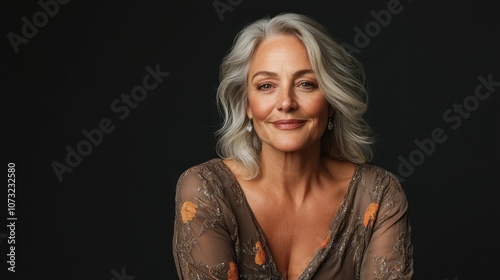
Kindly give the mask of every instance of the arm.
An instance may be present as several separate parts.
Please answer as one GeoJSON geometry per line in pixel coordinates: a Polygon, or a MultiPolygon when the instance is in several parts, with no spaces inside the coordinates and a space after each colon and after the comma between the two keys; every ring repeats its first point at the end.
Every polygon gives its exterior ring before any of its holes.
{"type": "Polygon", "coordinates": [[[188,170],[180,176],[177,185],[175,201],[175,215],[173,245],[173,251],[175,263],[179,279],[238,279],[237,267],[235,261],[235,255],[232,241],[226,225],[224,214],[227,208],[219,192],[215,191],[203,177],[200,172],[193,170],[188,170]]]}
{"type": "Polygon", "coordinates": [[[379,203],[379,207],[373,227],[373,231],[367,248],[364,255],[361,271],[361,279],[411,279],[413,272],[413,249],[411,241],[411,230],[408,211],[408,205],[406,197],[402,188],[399,182],[395,176],[389,176],[388,184],[379,203]]]}

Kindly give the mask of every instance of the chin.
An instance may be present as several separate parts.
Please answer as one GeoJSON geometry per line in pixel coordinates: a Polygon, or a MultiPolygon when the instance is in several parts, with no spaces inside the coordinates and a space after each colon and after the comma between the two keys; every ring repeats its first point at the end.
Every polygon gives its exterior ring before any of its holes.
{"type": "Polygon", "coordinates": [[[284,152],[299,152],[306,149],[307,148],[307,144],[306,146],[305,143],[294,142],[292,143],[287,143],[284,141],[276,145],[270,145],[275,149],[284,152]]]}

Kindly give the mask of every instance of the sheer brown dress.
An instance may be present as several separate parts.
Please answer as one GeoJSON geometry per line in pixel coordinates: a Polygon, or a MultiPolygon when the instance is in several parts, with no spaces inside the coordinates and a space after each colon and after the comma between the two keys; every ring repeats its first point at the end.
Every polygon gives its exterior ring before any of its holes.
{"type": "MultiPolygon", "coordinates": [[[[243,191],[235,177],[221,159],[215,158],[204,163],[191,167],[180,176],[176,187],[174,232],[173,241],[173,254],[179,279],[285,279],[277,269],[263,233],[249,206],[243,191]]],[[[413,251],[407,201],[405,194],[397,178],[391,173],[375,165],[357,163],[355,171],[339,209],[328,231],[323,233],[323,241],[318,243],[318,249],[315,255],[299,279],[411,279],[413,272],[413,251]]]]}

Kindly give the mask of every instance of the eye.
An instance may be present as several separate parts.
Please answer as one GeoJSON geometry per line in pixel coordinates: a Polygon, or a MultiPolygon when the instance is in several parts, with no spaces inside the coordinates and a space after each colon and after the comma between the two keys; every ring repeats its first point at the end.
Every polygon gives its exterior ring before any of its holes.
{"type": "Polygon", "coordinates": [[[300,82],[298,86],[304,89],[311,90],[313,90],[317,88],[317,85],[314,83],[306,81],[302,82],[300,82]]]}
{"type": "Polygon", "coordinates": [[[257,86],[257,89],[261,91],[268,91],[272,89],[272,85],[267,83],[263,83],[265,84],[261,84],[257,86]]]}

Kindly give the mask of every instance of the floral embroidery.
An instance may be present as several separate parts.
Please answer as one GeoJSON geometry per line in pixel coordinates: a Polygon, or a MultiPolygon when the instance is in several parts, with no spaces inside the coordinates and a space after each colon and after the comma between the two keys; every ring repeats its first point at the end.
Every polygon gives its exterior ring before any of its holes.
{"type": "Polygon", "coordinates": [[[365,212],[363,223],[366,228],[368,225],[373,226],[377,212],[378,212],[379,204],[375,203],[371,203],[367,208],[365,212]]]}
{"type": "Polygon", "coordinates": [[[238,273],[238,269],[236,263],[232,261],[230,262],[229,263],[229,269],[227,273],[228,279],[229,280],[238,280],[239,278],[238,273]]]}
{"type": "Polygon", "coordinates": [[[181,211],[181,218],[183,222],[183,223],[187,223],[187,222],[192,220],[196,215],[196,209],[197,207],[193,202],[189,201],[185,201],[182,206],[181,211]]]}
{"type": "Polygon", "coordinates": [[[264,250],[261,242],[259,241],[257,241],[255,245],[257,252],[255,256],[255,263],[261,266],[265,263],[266,259],[266,254],[264,250]]]}

